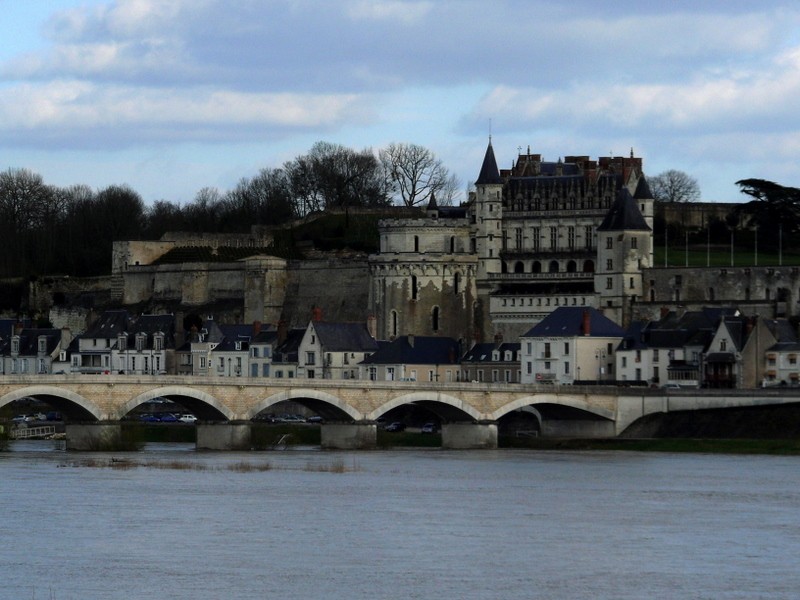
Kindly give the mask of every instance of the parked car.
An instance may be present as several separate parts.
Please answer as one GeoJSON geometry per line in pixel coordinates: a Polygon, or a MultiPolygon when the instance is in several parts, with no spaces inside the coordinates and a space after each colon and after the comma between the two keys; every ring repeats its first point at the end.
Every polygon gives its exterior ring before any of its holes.
{"type": "Polygon", "coordinates": [[[169,423],[174,423],[179,421],[178,417],[171,413],[165,413],[160,416],[160,422],[169,423]]]}
{"type": "Polygon", "coordinates": [[[197,417],[196,417],[192,414],[182,414],[179,418],[178,420],[184,423],[188,423],[191,424],[195,423],[197,421],[197,417]]]}
{"type": "Polygon", "coordinates": [[[682,389],[680,385],[676,383],[665,383],[662,387],[662,389],[671,390],[677,390],[682,389]]]}
{"type": "Polygon", "coordinates": [[[437,424],[432,422],[424,424],[421,429],[421,433],[430,434],[434,434],[438,432],[439,428],[437,424]]]}
{"type": "Polygon", "coordinates": [[[406,425],[401,422],[393,422],[386,426],[385,431],[390,432],[401,432],[406,429],[406,425]]]}
{"type": "Polygon", "coordinates": [[[309,416],[306,420],[307,423],[321,423],[324,421],[322,417],[318,415],[309,416]]]}
{"type": "Polygon", "coordinates": [[[161,419],[158,415],[150,413],[146,413],[139,416],[139,421],[147,423],[154,422],[160,422],[161,419]]]}
{"type": "Polygon", "coordinates": [[[34,420],[34,418],[30,415],[17,415],[12,418],[12,422],[19,423],[26,423],[34,420]]]}

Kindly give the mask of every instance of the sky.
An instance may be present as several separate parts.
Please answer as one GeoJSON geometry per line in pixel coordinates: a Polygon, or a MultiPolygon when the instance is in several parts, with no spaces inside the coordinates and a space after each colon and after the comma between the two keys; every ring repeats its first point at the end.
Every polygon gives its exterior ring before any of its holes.
{"type": "Polygon", "coordinates": [[[427,0],[0,0],[0,170],[25,167],[57,187],[83,183],[97,189],[127,183],[149,203],[158,199],[188,204],[203,187],[231,190],[239,180],[307,153],[317,140],[376,151],[396,141],[428,147],[459,178],[462,190],[477,177],[490,135],[500,168],[509,168],[522,148],[554,161],[566,155],[641,155],[647,176],[678,168],[698,180],[703,201],[745,202],[735,181],[757,177],[800,188],[800,3],[788,0],[641,0],[635,1],[427,0]]]}

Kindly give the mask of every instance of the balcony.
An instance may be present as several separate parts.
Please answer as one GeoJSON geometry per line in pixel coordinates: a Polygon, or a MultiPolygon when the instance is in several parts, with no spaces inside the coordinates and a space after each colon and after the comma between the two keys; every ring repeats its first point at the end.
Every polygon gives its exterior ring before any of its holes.
{"type": "Polygon", "coordinates": [[[490,280],[520,281],[541,280],[549,280],[556,279],[580,281],[593,281],[595,273],[589,272],[557,272],[553,273],[545,272],[540,273],[493,273],[487,274],[490,280]]]}

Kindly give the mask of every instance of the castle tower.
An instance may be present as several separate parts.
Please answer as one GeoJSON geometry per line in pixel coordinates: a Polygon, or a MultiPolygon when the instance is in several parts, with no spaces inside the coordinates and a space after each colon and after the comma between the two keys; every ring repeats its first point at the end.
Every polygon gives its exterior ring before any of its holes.
{"type": "Polygon", "coordinates": [[[652,248],[652,229],[646,221],[637,202],[631,194],[627,187],[623,186],[618,192],[615,200],[605,218],[597,230],[597,267],[595,275],[595,289],[598,294],[598,306],[603,310],[605,315],[626,328],[630,318],[630,307],[635,300],[642,298],[643,291],[642,270],[651,266],[652,248]]]}
{"type": "Polygon", "coordinates": [[[475,183],[476,189],[476,198],[473,216],[475,226],[475,246],[474,250],[478,258],[478,279],[486,279],[488,273],[501,273],[501,261],[500,257],[503,236],[502,227],[502,197],[503,185],[490,139],[479,176],[475,183]]]}

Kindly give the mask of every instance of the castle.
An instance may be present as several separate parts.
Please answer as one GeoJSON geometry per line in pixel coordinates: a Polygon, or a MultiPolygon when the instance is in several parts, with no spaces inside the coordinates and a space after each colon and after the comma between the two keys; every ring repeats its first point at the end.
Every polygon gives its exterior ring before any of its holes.
{"type": "MultiPolygon", "coordinates": [[[[426,210],[397,210],[398,217],[380,221],[378,253],[307,253],[303,259],[271,255],[271,233],[257,230],[249,236],[189,236],[175,233],[157,242],[116,242],[111,277],[86,283],[96,305],[141,306],[151,312],[203,313],[231,323],[283,323],[304,327],[313,309],[320,308],[328,321],[374,321],[377,339],[393,339],[406,334],[444,336],[462,340],[467,348],[473,341],[514,340],[558,307],[593,307],[625,328],[632,320],[657,318],[663,309],[690,310],[706,306],[738,306],[744,313],[776,318],[796,315],[800,291],[800,269],[791,266],[669,267],[653,264],[654,201],[643,172],[642,159],[633,155],[614,157],[565,156],[552,163],[529,151],[519,154],[511,169],[499,170],[490,139],[470,200],[459,207],[438,206],[433,196],[426,210]]],[[[42,313],[59,294],[67,307],[81,286],[74,280],[45,278],[33,284],[30,305],[42,313]]]]}

